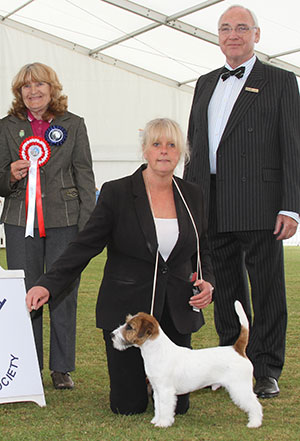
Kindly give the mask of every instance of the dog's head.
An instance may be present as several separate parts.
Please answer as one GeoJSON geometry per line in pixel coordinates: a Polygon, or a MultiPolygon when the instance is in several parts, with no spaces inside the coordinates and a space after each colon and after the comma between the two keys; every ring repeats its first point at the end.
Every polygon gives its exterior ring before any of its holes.
{"type": "Polygon", "coordinates": [[[110,334],[112,338],[114,347],[119,350],[124,350],[131,346],[139,347],[144,344],[146,340],[150,339],[154,339],[158,336],[159,332],[159,325],[156,319],[152,316],[143,312],[139,312],[139,313],[133,316],[129,315],[127,316],[125,324],[121,325],[110,334]]]}

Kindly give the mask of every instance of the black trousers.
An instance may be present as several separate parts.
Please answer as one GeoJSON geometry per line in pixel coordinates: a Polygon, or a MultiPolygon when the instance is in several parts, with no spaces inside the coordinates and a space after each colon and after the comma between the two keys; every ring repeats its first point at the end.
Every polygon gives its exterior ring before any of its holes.
{"type": "MultiPolygon", "coordinates": [[[[146,410],[148,403],[148,397],[145,371],[142,357],[139,349],[134,347],[129,348],[123,351],[116,350],[113,346],[110,335],[111,331],[103,330],[103,334],[106,346],[107,361],[110,380],[110,404],[112,412],[128,415],[142,413],[146,410]]],[[[166,305],[160,322],[160,326],[173,342],[180,346],[187,347],[191,347],[191,334],[179,334],[175,328],[171,319],[167,305],[166,305]]],[[[189,407],[189,394],[178,396],[176,411],[177,415],[186,413],[189,407]]]]}
{"type": "Polygon", "coordinates": [[[214,298],[215,323],[221,345],[230,345],[234,343],[240,333],[240,326],[233,305],[236,298],[242,303],[250,323],[250,336],[247,353],[254,366],[254,377],[269,376],[278,379],[283,368],[285,355],[285,343],[287,320],[287,310],[285,288],[282,240],[277,242],[272,230],[266,230],[217,233],[216,203],[214,182],[212,180],[211,191],[209,231],[209,239],[211,248],[213,268],[216,279],[216,288],[214,298]],[[251,295],[249,291],[249,283],[251,288],[251,295]],[[253,311],[253,319],[252,317],[251,304],[253,311]]]}

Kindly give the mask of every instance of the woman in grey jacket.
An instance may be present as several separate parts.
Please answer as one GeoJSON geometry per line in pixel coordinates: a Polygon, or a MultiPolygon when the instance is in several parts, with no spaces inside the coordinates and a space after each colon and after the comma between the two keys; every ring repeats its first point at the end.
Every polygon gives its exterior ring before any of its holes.
{"type": "MultiPolygon", "coordinates": [[[[90,148],[86,129],[83,119],[67,111],[67,97],[61,93],[62,87],[53,69],[39,62],[23,66],[13,81],[12,88],[14,99],[8,115],[1,122],[0,149],[0,195],[6,198],[1,219],[5,227],[7,263],[9,269],[24,269],[26,288],[30,289],[44,272],[59,256],[87,221],[95,205],[95,186],[90,148]]],[[[50,318],[50,367],[54,388],[73,388],[74,384],[69,374],[75,367],[76,308],[79,278],[71,289],[72,293],[56,304],[49,302],[50,318]]],[[[42,309],[31,314],[40,368],[43,369],[43,334],[42,309]]]]}

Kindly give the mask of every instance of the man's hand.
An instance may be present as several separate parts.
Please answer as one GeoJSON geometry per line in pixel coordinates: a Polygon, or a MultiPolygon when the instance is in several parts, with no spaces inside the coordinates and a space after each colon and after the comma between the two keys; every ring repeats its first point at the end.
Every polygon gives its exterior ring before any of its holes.
{"type": "Polygon", "coordinates": [[[279,240],[289,239],[290,238],[296,233],[298,224],[297,221],[290,217],[282,214],[279,214],[277,217],[275,227],[273,234],[278,235],[276,239],[279,240]]]}

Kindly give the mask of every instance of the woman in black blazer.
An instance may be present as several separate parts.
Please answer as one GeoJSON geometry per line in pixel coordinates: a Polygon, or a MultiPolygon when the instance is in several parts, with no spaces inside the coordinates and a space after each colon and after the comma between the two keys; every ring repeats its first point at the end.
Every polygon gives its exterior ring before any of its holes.
{"type": "MultiPolygon", "coordinates": [[[[101,190],[97,205],[85,228],[52,267],[27,294],[27,305],[29,310],[38,308],[51,297],[59,298],[60,294],[81,272],[92,258],[101,252],[107,245],[107,260],[97,302],[96,313],[97,327],[103,328],[111,386],[111,408],[115,413],[131,414],[145,411],[148,400],[143,361],[138,349],[134,347],[122,352],[113,348],[109,333],[123,322],[127,314],[134,314],[140,311],[151,313],[152,295],[155,263],[158,249],[158,266],[153,313],[166,333],[176,344],[187,347],[191,346],[191,333],[196,331],[205,323],[201,310],[211,302],[214,280],[212,272],[206,234],[207,227],[202,194],[200,187],[173,176],[173,172],[185,150],[182,133],[177,123],[168,119],[159,119],[148,122],[143,137],[143,153],[147,163],[143,165],[131,176],[105,183],[101,190]],[[197,279],[193,284],[199,288],[199,294],[193,296],[191,276],[196,271],[197,255],[197,243],[195,230],[185,204],[189,207],[200,239],[202,280],[197,279]],[[200,308],[197,313],[193,308],[200,308]]],[[[180,396],[177,405],[177,413],[185,413],[189,406],[188,396],[180,396]]]]}

